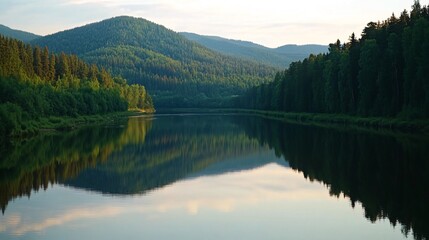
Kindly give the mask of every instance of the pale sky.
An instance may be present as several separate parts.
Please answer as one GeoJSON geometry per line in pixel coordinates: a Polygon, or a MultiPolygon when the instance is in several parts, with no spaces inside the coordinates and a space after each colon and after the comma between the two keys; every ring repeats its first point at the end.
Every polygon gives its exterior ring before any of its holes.
{"type": "MultiPolygon", "coordinates": [[[[334,42],[337,38],[344,42],[354,31],[358,37],[368,22],[388,19],[393,12],[397,16],[405,9],[410,10],[414,0],[302,0],[298,1],[286,0],[170,0],[0,0],[0,23],[9,27],[35,33],[41,35],[45,35],[99,21],[116,16],[125,15],[144,18],[178,32],[185,31],[205,35],[213,35],[227,38],[251,41],[270,47],[276,47],[286,44],[305,44],[309,43],[326,44],[334,42]]],[[[429,0],[421,0],[421,5],[427,5],[429,0]]]]}

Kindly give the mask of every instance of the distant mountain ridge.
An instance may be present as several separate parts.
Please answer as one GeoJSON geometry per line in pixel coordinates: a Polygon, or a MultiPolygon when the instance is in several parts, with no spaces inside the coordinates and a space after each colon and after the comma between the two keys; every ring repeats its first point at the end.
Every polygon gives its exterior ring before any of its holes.
{"type": "Polygon", "coordinates": [[[327,53],[328,51],[328,45],[310,44],[299,45],[295,44],[287,44],[274,49],[276,52],[288,54],[303,55],[307,55],[306,57],[311,54],[327,53]]]}
{"type": "Polygon", "coordinates": [[[276,48],[269,48],[252,42],[246,41],[228,39],[216,36],[206,36],[195,34],[196,33],[181,32],[180,34],[184,36],[188,39],[196,42],[212,50],[228,55],[246,59],[278,68],[286,68],[293,62],[303,60],[311,54],[328,53],[328,46],[312,44],[304,45],[298,45],[292,44],[286,45],[276,48]]]}
{"type": "Polygon", "coordinates": [[[10,28],[1,24],[0,25],[0,34],[7,37],[14,38],[20,40],[24,42],[29,42],[37,38],[41,37],[41,36],[28,32],[23,31],[10,28]]]}
{"type": "Polygon", "coordinates": [[[52,51],[69,53],[78,55],[88,62],[97,64],[116,74],[124,77],[132,83],[144,84],[153,94],[155,104],[162,107],[219,106],[224,99],[240,94],[246,89],[272,80],[277,69],[269,66],[220,54],[185,38],[181,35],[162,26],[141,18],[122,16],[109,19],[53,34],[34,40],[32,44],[42,46],[48,46],[52,51]]]}

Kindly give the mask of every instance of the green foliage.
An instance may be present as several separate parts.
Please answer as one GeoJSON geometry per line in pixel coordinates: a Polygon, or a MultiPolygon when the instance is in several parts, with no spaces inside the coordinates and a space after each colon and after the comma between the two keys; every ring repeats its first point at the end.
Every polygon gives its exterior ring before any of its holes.
{"type": "Polygon", "coordinates": [[[178,103],[187,103],[194,106],[203,104],[199,100],[206,102],[203,98],[192,98],[196,95],[203,94],[209,99],[216,100],[243,93],[245,89],[268,82],[277,70],[272,67],[219,54],[189,40],[179,34],[151,22],[141,19],[129,17],[117,17],[107,20],[51,35],[33,41],[33,45],[48,46],[52,51],[76,54],[85,60],[103,67],[113,73],[124,77],[132,84],[145,85],[149,91],[154,92],[154,100],[157,107],[169,107],[174,106],[178,103]],[[171,104],[170,98],[179,99],[171,104]],[[163,96],[161,99],[156,96],[163,96]]]}
{"type": "Polygon", "coordinates": [[[3,103],[5,104],[0,104],[0,136],[6,136],[11,134],[12,130],[21,128],[20,124],[22,120],[22,109],[18,105],[10,103],[3,103]]]}
{"type": "Polygon", "coordinates": [[[0,36],[0,132],[2,136],[29,131],[29,127],[23,122],[50,116],[74,116],[106,113],[127,110],[128,107],[145,111],[153,111],[152,99],[143,86],[127,85],[125,80],[121,78],[114,78],[103,68],[99,69],[95,64],[90,66],[74,55],[67,55],[63,53],[59,55],[50,54],[47,47],[41,49],[37,47],[33,48],[19,41],[6,38],[0,36]]]}
{"type": "Polygon", "coordinates": [[[338,40],[335,44],[330,44],[329,53],[310,57],[302,61],[291,64],[289,69],[282,73],[279,73],[274,82],[251,89],[244,95],[235,99],[236,106],[241,107],[292,112],[337,113],[364,116],[399,117],[410,118],[429,118],[429,112],[429,47],[429,7],[423,7],[416,1],[410,14],[404,11],[398,19],[393,14],[387,21],[375,23],[370,21],[363,31],[361,39],[357,40],[353,33],[348,43],[341,44],[338,40]]]}
{"type": "Polygon", "coordinates": [[[358,109],[358,113],[361,115],[368,115],[372,110],[377,94],[377,90],[378,72],[379,68],[378,66],[379,56],[377,42],[373,39],[365,41],[362,47],[360,56],[359,63],[360,70],[358,76],[360,99],[358,109]]]}

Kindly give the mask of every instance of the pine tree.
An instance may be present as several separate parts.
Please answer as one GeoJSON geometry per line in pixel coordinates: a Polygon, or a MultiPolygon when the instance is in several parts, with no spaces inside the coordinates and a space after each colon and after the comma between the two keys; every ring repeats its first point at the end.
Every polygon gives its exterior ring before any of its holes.
{"type": "Polygon", "coordinates": [[[45,82],[49,82],[51,81],[50,72],[50,66],[49,51],[47,47],[46,46],[43,50],[41,57],[42,70],[42,74],[41,76],[42,80],[47,81],[45,82]]]}
{"type": "Polygon", "coordinates": [[[33,51],[33,66],[35,74],[39,77],[42,78],[43,74],[42,54],[40,47],[36,46],[33,51]]]}

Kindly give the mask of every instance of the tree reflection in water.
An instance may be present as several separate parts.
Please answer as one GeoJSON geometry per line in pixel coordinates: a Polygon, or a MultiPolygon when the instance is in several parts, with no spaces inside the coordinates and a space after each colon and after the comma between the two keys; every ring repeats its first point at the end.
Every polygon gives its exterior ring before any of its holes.
{"type": "MultiPolygon", "coordinates": [[[[47,189],[49,185],[57,183],[98,192],[112,194],[142,194],[149,190],[161,187],[190,176],[198,177],[198,173],[212,165],[231,158],[254,153],[263,149],[273,148],[278,156],[282,156],[294,170],[302,172],[306,179],[325,183],[332,196],[347,195],[353,207],[359,201],[365,210],[365,217],[373,222],[381,218],[387,218],[394,225],[401,224],[403,233],[408,234],[412,229],[415,239],[429,239],[428,205],[429,195],[429,144],[426,138],[397,136],[287,124],[278,121],[246,116],[157,116],[156,121],[149,117],[139,118],[130,118],[125,127],[92,127],[65,134],[55,134],[42,136],[10,146],[5,146],[1,149],[2,157],[0,164],[0,203],[4,212],[9,201],[20,196],[30,196],[32,190],[47,189]]],[[[227,167],[218,169],[219,173],[239,170],[248,167],[257,167],[260,162],[250,166],[227,167]]]]}

